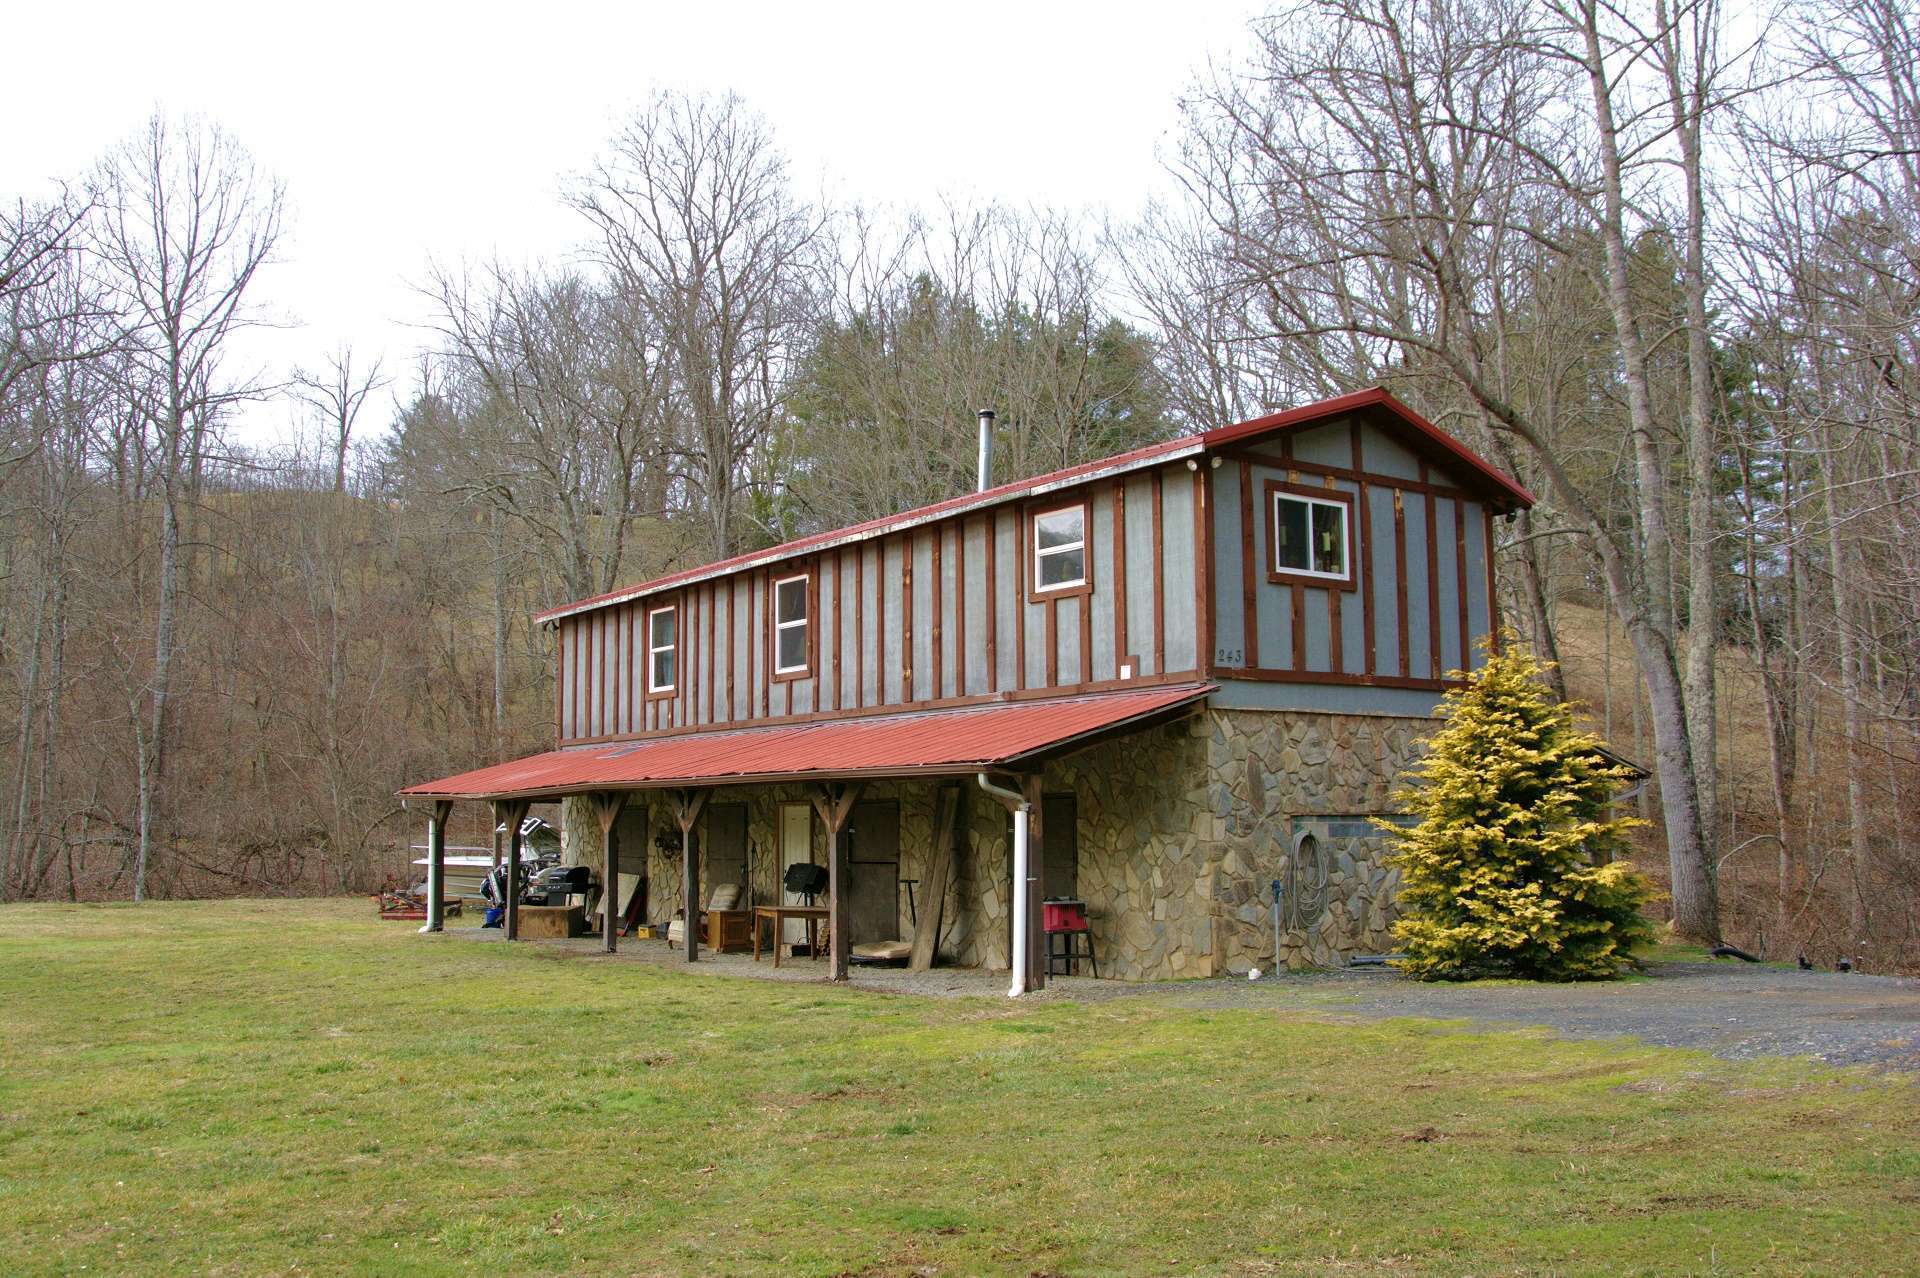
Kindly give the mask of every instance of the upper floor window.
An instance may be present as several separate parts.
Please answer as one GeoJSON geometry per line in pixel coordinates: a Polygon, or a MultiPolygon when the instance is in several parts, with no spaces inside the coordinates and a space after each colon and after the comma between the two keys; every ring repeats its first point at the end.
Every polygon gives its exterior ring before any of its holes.
{"type": "Polygon", "coordinates": [[[670,605],[651,609],[647,612],[648,691],[652,694],[668,693],[674,691],[677,681],[678,627],[677,606],[670,605]]]}
{"type": "Polygon", "coordinates": [[[1276,579],[1311,579],[1334,583],[1352,582],[1351,526],[1352,499],[1338,490],[1310,491],[1300,487],[1284,488],[1276,484],[1268,484],[1272,518],[1270,575],[1276,579]]]}
{"type": "Polygon", "coordinates": [[[1037,513],[1032,520],[1032,581],[1035,595],[1086,587],[1088,580],[1087,533],[1087,509],[1083,502],[1037,513]]]}
{"type": "Polygon", "coordinates": [[[774,669],[775,676],[794,676],[807,674],[811,668],[810,575],[804,573],[778,579],[772,582],[774,669]]]}

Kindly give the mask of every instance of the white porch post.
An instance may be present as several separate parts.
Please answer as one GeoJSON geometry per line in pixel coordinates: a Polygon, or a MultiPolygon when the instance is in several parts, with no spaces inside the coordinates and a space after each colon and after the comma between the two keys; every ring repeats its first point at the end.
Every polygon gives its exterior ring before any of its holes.
{"type": "Polygon", "coordinates": [[[423,933],[434,933],[444,930],[444,891],[445,827],[451,808],[451,801],[435,800],[431,809],[428,832],[428,864],[426,921],[419,931],[423,933]]]}

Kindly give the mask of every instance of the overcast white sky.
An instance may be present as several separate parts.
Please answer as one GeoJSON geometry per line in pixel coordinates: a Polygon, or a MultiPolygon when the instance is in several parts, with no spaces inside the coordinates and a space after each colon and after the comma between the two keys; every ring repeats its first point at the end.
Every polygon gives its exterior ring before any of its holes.
{"type": "MultiPolygon", "coordinates": [[[[801,186],[869,204],[929,204],[943,193],[1130,211],[1166,184],[1157,157],[1176,121],[1176,97],[1209,58],[1232,54],[1258,4],[1252,0],[1075,4],[973,0],[936,7],[905,4],[638,4],[298,5],[147,3],[29,6],[8,20],[14,55],[0,84],[0,195],[35,195],[52,179],[80,175],[110,143],[135,130],[153,109],[200,114],[223,125],[287,184],[291,218],[279,263],[259,281],[258,301],[289,326],[248,346],[249,358],[275,376],[346,341],[404,373],[419,342],[420,304],[410,288],[427,260],[559,253],[579,232],[556,198],[562,179],[592,157],[618,117],[654,86],[737,92],[771,121],[801,186]]],[[[261,443],[282,432],[292,410],[274,403],[249,414],[243,434],[261,443]]],[[[368,414],[384,425],[390,405],[368,414]]]]}

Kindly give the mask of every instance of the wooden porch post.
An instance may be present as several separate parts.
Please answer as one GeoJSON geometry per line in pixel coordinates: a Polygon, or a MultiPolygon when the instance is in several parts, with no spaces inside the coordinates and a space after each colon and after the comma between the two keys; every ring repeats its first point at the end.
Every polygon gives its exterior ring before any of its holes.
{"type": "Polygon", "coordinates": [[[1037,772],[1023,778],[1021,786],[1030,808],[1029,823],[1028,876],[1026,897],[1027,918],[1015,922],[1027,928],[1027,990],[1032,993],[1045,987],[1047,966],[1045,946],[1043,899],[1044,866],[1043,777],[1037,772]]]}
{"type": "Polygon", "coordinates": [[[441,932],[444,927],[444,881],[445,827],[452,805],[450,800],[437,800],[432,803],[428,834],[428,861],[426,921],[419,931],[423,933],[441,932]]]}
{"type": "Polygon", "coordinates": [[[710,793],[706,790],[679,790],[673,792],[674,815],[682,833],[684,922],[683,939],[686,962],[697,962],[699,949],[700,881],[698,840],[695,828],[710,793]]]}
{"type": "Polygon", "coordinates": [[[828,833],[830,981],[846,981],[849,970],[849,941],[847,926],[849,920],[850,878],[847,866],[847,849],[842,835],[849,816],[862,788],[859,782],[838,785],[826,784],[819,786],[811,797],[813,805],[828,833]]]}
{"type": "Polygon", "coordinates": [[[508,941],[518,940],[518,914],[521,891],[521,855],[522,840],[521,825],[531,804],[526,800],[506,800],[495,803],[496,825],[505,824],[507,828],[507,867],[505,914],[505,936],[508,941]]]}
{"type": "Polygon", "coordinates": [[[602,908],[604,948],[608,954],[616,953],[619,921],[618,907],[619,901],[618,883],[619,853],[617,822],[627,800],[625,792],[599,792],[591,796],[590,803],[602,830],[604,863],[602,908]]]}

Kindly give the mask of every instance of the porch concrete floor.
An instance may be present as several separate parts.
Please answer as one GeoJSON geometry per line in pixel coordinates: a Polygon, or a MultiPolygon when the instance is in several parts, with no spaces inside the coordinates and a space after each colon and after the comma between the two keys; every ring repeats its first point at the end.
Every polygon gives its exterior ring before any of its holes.
{"type": "MultiPolygon", "coordinates": [[[[850,969],[849,987],[887,993],[957,997],[1006,997],[1009,984],[1008,973],[978,968],[940,967],[920,974],[903,967],[856,965],[850,969]]],[[[690,967],[678,945],[670,949],[664,939],[619,938],[617,954],[607,955],[598,934],[578,938],[526,940],[520,943],[597,962],[629,962],[686,970],[690,967]]],[[[751,952],[718,954],[704,948],[691,968],[699,974],[804,983],[825,981],[828,966],[827,959],[784,958],[777,970],[766,952],[756,964],[751,952]]],[[[1122,996],[1139,991],[1140,985],[1084,977],[1052,976],[1046,989],[1029,997],[1090,1000],[1122,996]]],[[[446,936],[486,942],[504,941],[503,930],[460,925],[458,920],[450,920],[446,936]]]]}

